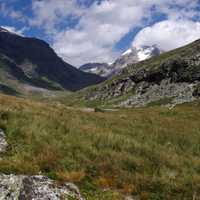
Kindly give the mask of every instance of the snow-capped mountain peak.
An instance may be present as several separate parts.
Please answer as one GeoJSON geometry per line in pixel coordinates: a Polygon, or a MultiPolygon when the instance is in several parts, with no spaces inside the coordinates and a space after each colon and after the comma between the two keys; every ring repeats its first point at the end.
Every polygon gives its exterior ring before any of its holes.
{"type": "Polygon", "coordinates": [[[132,49],[131,48],[127,50],[121,55],[123,56],[127,55],[131,53],[132,53],[132,49]]]}
{"type": "Polygon", "coordinates": [[[145,46],[137,48],[135,49],[137,49],[138,61],[142,61],[152,57],[153,56],[158,55],[156,54],[160,54],[159,51],[160,51],[155,45],[153,46],[145,46]]]}
{"type": "Polygon", "coordinates": [[[143,61],[150,58],[154,56],[160,55],[163,51],[162,51],[155,45],[151,45],[153,46],[146,46],[134,47],[130,48],[123,53],[122,54],[117,60],[110,65],[111,64],[101,63],[91,63],[81,66],[80,69],[84,71],[97,74],[102,76],[106,76],[107,77],[117,73],[118,72],[129,64],[133,64],[138,62],[143,61]]]}

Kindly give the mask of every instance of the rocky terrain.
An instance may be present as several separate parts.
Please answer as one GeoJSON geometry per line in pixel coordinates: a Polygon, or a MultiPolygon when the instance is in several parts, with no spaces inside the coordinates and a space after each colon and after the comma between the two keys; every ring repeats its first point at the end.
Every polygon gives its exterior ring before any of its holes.
{"type": "Polygon", "coordinates": [[[155,45],[152,46],[134,47],[133,47],[124,52],[122,55],[111,64],[103,63],[89,63],[81,66],[79,69],[83,71],[92,73],[105,77],[110,77],[117,73],[128,65],[142,61],[150,58],[156,56],[157,56],[164,52],[155,45]]]}
{"type": "Polygon", "coordinates": [[[62,90],[75,91],[81,89],[90,85],[96,84],[104,80],[100,77],[96,75],[82,72],[69,64],[64,62],[61,58],[59,58],[50,46],[45,42],[41,40],[34,38],[29,38],[20,36],[12,33],[4,29],[0,28],[0,91],[1,91],[7,94],[11,94],[15,95],[18,93],[23,93],[31,91],[33,92],[41,91],[41,89],[52,90],[62,90]]]}
{"type": "Polygon", "coordinates": [[[97,100],[104,102],[123,97],[123,99],[115,105],[120,106],[144,106],[154,102],[156,104],[169,104],[174,105],[186,102],[189,102],[199,98],[200,76],[200,41],[198,40],[191,44],[176,50],[163,54],[158,57],[129,66],[123,70],[116,76],[104,83],[88,91],[86,97],[87,100],[97,100]]]}
{"type": "MultiPolygon", "coordinates": [[[[72,198],[78,200],[84,200],[84,199],[81,195],[78,188],[74,184],[70,183],[66,183],[62,185],[58,185],[52,180],[47,177],[41,175],[31,176],[19,175],[15,175],[11,174],[11,175],[0,174],[0,199],[3,200],[58,200],[72,198]]],[[[6,147],[7,149],[8,144],[6,140],[6,136],[2,130],[0,130],[0,153],[2,154],[6,152],[6,147]]]]}

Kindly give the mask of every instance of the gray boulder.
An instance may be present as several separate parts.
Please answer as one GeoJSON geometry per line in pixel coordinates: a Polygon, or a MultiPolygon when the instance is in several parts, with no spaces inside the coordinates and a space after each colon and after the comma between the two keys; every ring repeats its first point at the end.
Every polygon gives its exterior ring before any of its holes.
{"type": "Polygon", "coordinates": [[[65,200],[69,199],[84,200],[79,191],[79,190],[74,184],[70,183],[63,184],[62,186],[57,185],[55,182],[47,177],[43,176],[37,176],[7,175],[0,175],[0,200],[65,200]]]}

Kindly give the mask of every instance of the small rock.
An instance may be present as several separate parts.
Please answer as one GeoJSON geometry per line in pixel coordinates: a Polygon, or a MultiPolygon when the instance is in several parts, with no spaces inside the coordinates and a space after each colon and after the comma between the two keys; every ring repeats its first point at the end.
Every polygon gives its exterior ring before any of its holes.
{"type": "Polygon", "coordinates": [[[3,130],[0,129],[0,153],[4,153],[5,152],[8,145],[8,142],[7,144],[5,133],[4,134],[3,130]]]}
{"type": "Polygon", "coordinates": [[[200,97],[200,83],[198,84],[197,84],[194,90],[193,95],[193,96],[198,97],[200,97]]]}

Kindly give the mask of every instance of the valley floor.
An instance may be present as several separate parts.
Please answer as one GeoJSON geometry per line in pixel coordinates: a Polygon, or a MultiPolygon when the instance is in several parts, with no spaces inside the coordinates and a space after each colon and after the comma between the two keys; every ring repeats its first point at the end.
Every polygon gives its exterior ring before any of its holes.
{"type": "Polygon", "coordinates": [[[0,172],[7,174],[25,174],[29,175],[42,174],[56,180],[60,183],[67,181],[73,182],[79,186],[83,195],[89,200],[111,200],[124,199],[124,196],[131,196],[137,199],[145,200],[149,199],[153,200],[178,199],[197,199],[200,195],[200,110],[200,103],[196,102],[188,104],[184,104],[171,109],[165,107],[155,106],[145,108],[110,110],[92,110],[67,107],[60,103],[42,103],[8,96],[4,95],[0,95],[0,127],[6,134],[9,145],[8,150],[0,161],[0,172]]]}

